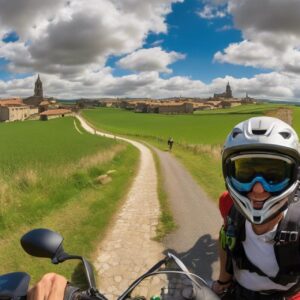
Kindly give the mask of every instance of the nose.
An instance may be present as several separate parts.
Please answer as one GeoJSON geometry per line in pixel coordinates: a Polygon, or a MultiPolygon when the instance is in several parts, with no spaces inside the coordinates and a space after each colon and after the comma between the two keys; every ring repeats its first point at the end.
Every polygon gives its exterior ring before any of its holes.
{"type": "Polygon", "coordinates": [[[265,191],[261,183],[260,182],[256,182],[252,188],[252,192],[259,193],[264,193],[265,191]]]}

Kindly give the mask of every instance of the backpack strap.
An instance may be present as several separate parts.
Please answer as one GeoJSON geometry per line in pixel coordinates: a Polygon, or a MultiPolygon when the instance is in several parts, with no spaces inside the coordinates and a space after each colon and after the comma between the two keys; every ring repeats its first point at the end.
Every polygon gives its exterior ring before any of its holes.
{"type": "Polygon", "coordinates": [[[240,247],[242,247],[242,243],[245,239],[245,219],[244,217],[233,204],[228,214],[226,223],[225,234],[226,238],[225,249],[227,253],[226,270],[229,273],[233,274],[233,270],[232,259],[236,257],[239,252],[240,247]]]}
{"type": "Polygon", "coordinates": [[[300,276],[300,201],[297,200],[290,204],[286,214],[283,220],[279,223],[276,234],[274,240],[275,242],[274,249],[278,265],[279,265],[279,272],[274,280],[279,283],[281,283],[290,280],[290,276],[291,277],[295,278],[296,275],[300,276]]]}

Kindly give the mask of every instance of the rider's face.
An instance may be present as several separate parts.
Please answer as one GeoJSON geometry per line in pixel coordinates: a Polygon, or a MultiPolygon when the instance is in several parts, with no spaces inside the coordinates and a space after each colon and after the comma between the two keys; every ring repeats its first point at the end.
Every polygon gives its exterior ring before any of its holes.
{"type": "Polygon", "coordinates": [[[263,207],[264,203],[271,195],[270,193],[265,191],[261,183],[259,182],[258,182],[254,184],[251,191],[247,194],[247,196],[250,200],[253,208],[256,209],[260,209],[263,207]]]}

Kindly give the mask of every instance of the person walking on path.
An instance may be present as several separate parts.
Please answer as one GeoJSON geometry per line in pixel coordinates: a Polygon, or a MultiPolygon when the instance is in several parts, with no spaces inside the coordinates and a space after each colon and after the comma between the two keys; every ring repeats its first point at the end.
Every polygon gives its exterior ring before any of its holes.
{"type": "Polygon", "coordinates": [[[300,219],[300,202],[298,197],[300,156],[298,136],[292,127],[279,119],[268,117],[255,117],[236,125],[228,136],[223,148],[222,157],[223,174],[227,190],[220,196],[219,205],[224,222],[220,232],[219,246],[220,252],[220,271],[218,280],[214,282],[212,288],[217,294],[222,295],[230,289],[227,299],[300,299],[300,249],[299,245],[300,219]]]}
{"type": "Polygon", "coordinates": [[[167,141],[169,149],[169,151],[171,151],[173,146],[173,144],[174,142],[172,137],[169,137],[168,141],[167,141]]]}

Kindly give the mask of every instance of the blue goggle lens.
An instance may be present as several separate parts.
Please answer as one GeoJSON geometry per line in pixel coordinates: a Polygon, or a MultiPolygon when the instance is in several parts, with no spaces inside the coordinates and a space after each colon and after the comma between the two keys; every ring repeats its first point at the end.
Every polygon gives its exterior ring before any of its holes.
{"type": "Polygon", "coordinates": [[[263,177],[259,176],[256,176],[252,181],[248,183],[244,183],[240,182],[234,178],[231,177],[230,180],[234,188],[240,192],[249,192],[251,191],[254,184],[258,182],[262,184],[264,190],[270,193],[275,193],[279,192],[283,190],[289,185],[290,179],[291,178],[287,178],[281,182],[275,184],[271,184],[266,181],[263,177]]]}
{"type": "Polygon", "coordinates": [[[265,191],[272,193],[277,193],[287,188],[290,183],[293,176],[294,164],[292,160],[267,157],[258,157],[245,155],[245,156],[236,157],[229,160],[228,169],[228,176],[234,188],[240,192],[249,192],[257,181],[261,183],[265,191]]]}

